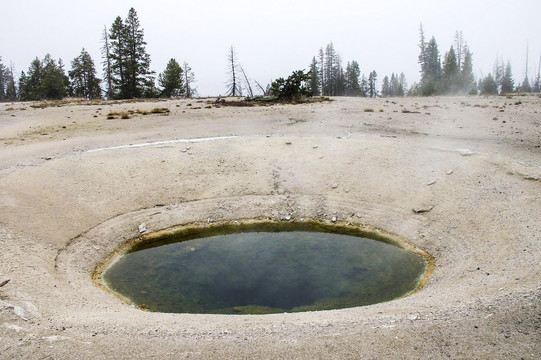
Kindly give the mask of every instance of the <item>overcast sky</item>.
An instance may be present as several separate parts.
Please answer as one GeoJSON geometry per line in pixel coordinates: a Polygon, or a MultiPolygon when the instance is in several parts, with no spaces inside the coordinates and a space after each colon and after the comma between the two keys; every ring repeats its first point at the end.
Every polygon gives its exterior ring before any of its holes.
{"type": "Polygon", "coordinates": [[[392,73],[404,72],[409,84],[419,80],[418,52],[419,24],[423,24],[427,38],[436,37],[442,56],[452,44],[456,30],[461,30],[473,54],[475,76],[490,73],[497,56],[511,61],[516,81],[522,82],[525,74],[526,48],[529,42],[530,78],[536,74],[541,54],[541,0],[456,0],[452,1],[436,0],[323,1],[317,0],[304,1],[278,0],[260,2],[240,0],[218,1],[199,0],[187,1],[94,0],[90,1],[60,0],[20,0],[15,1],[3,1],[0,25],[0,56],[5,64],[14,63],[18,75],[21,70],[27,71],[30,61],[36,57],[42,58],[47,53],[63,60],[69,70],[71,60],[78,55],[83,47],[89,51],[101,72],[100,46],[104,26],[110,27],[116,16],[126,17],[130,7],[135,7],[143,28],[148,51],[152,60],[151,66],[157,73],[162,72],[170,58],[175,58],[180,63],[187,60],[195,74],[200,96],[226,94],[227,50],[232,44],[248,76],[265,85],[277,77],[287,76],[294,70],[306,68],[320,48],[332,41],[344,62],[357,60],[364,74],[376,69],[379,80],[392,73]]]}

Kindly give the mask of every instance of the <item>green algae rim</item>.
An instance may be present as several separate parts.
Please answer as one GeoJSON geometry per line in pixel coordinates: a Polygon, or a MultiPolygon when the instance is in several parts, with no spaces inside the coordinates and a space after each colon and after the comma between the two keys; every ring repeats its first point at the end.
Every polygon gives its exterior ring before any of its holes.
{"type": "MultiPolygon", "coordinates": [[[[415,288],[392,301],[407,297],[421,290],[426,284],[435,267],[434,261],[431,255],[399,236],[378,228],[362,224],[344,223],[331,223],[308,219],[287,221],[280,221],[264,219],[241,219],[229,221],[212,223],[196,222],[178,225],[138,236],[127,241],[107,257],[96,267],[92,275],[93,282],[102,289],[114,295],[127,304],[145,310],[145,307],[135,304],[129,299],[110,288],[103,279],[103,273],[122,255],[136,251],[210,236],[259,231],[274,232],[297,231],[324,232],[362,237],[396,246],[416,254],[424,258],[426,265],[424,273],[419,276],[419,282],[415,288]]],[[[240,316],[233,314],[221,315],[223,316],[233,315],[240,316]]],[[[346,308],[333,310],[345,310],[346,308]]]]}

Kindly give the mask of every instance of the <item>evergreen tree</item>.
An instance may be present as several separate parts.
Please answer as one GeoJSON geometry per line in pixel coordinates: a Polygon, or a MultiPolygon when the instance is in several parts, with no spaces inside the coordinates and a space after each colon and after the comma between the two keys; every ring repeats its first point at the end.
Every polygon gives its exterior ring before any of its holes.
{"type": "Polygon", "coordinates": [[[42,98],[42,91],[43,69],[41,61],[36,57],[30,64],[27,74],[26,75],[23,71],[19,79],[20,99],[24,101],[38,100],[42,98]]]}
{"type": "Polygon", "coordinates": [[[369,91],[369,86],[368,81],[365,75],[363,74],[361,78],[360,89],[360,96],[364,97],[368,97],[369,91]]]}
{"type": "Polygon", "coordinates": [[[449,93],[454,94],[458,92],[459,88],[459,68],[456,55],[452,45],[450,49],[445,55],[444,63],[442,71],[442,78],[441,91],[444,93],[449,93]]]}
{"type": "Polygon", "coordinates": [[[511,93],[514,91],[514,83],[511,66],[510,62],[508,61],[506,66],[505,69],[501,83],[501,92],[502,94],[511,93]]]}
{"type": "Polygon", "coordinates": [[[388,75],[383,78],[382,85],[381,95],[384,97],[388,97],[392,96],[391,86],[390,83],[388,75]]]}
{"type": "Polygon", "coordinates": [[[309,88],[313,95],[317,96],[321,95],[320,88],[321,83],[319,75],[320,75],[318,63],[315,57],[313,57],[310,67],[309,73],[310,75],[309,88]]]}
{"type": "Polygon", "coordinates": [[[505,65],[502,58],[502,60],[501,60],[497,58],[494,67],[493,72],[494,70],[494,79],[498,86],[498,89],[501,89],[503,80],[504,79],[505,69],[505,65]]]}
{"type": "Polygon", "coordinates": [[[14,74],[13,64],[11,63],[9,68],[7,68],[6,77],[5,84],[6,82],[6,87],[5,94],[6,100],[11,101],[15,101],[17,98],[17,88],[15,83],[14,74]]]}
{"type": "Polygon", "coordinates": [[[345,95],[350,96],[360,96],[362,91],[361,90],[361,85],[360,80],[361,74],[360,67],[357,61],[353,61],[350,63],[348,62],[346,67],[345,84],[345,95]]]}
{"type": "Polygon", "coordinates": [[[126,68],[128,97],[133,98],[139,98],[146,95],[152,95],[155,89],[153,73],[150,69],[150,56],[146,51],[146,43],[144,40],[144,33],[141,27],[137,13],[134,8],[131,8],[125,21],[125,26],[127,34],[126,42],[127,56],[127,63],[126,68]]]}
{"type": "Polygon", "coordinates": [[[481,94],[486,95],[491,95],[498,94],[498,85],[495,79],[490,72],[481,82],[480,87],[481,94]]]}
{"type": "Polygon", "coordinates": [[[520,91],[526,93],[532,92],[532,88],[531,86],[528,78],[526,74],[525,80],[524,78],[523,82],[520,87],[520,91]]]}
{"type": "Polygon", "coordinates": [[[185,88],[184,93],[185,97],[190,98],[197,95],[197,91],[194,85],[195,81],[195,75],[191,68],[187,62],[183,63],[184,80],[184,84],[185,88]]]}
{"type": "Polygon", "coordinates": [[[398,78],[399,86],[398,84],[397,94],[395,95],[400,96],[404,96],[407,88],[407,82],[404,73],[401,73],[398,78]]]}
{"type": "Polygon", "coordinates": [[[318,55],[319,73],[319,83],[320,81],[319,91],[320,95],[325,95],[325,91],[324,90],[326,87],[325,70],[324,66],[325,62],[325,58],[323,48],[320,48],[318,55]]]}
{"type": "Polygon", "coordinates": [[[394,96],[392,97],[399,96],[403,96],[401,95],[400,95],[400,91],[403,95],[403,87],[401,90],[401,85],[400,85],[398,76],[393,73],[392,74],[390,80],[390,96],[394,96]]]}
{"type": "Polygon", "coordinates": [[[109,53],[110,60],[104,60],[106,61],[110,61],[110,77],[112,88],[110,91],[112,97],[117,98],[129,98],[129,94],[128,90],[127,81],[126,69],[128,61],[127,54],[127,30],[123,23],[122,19],[119,15],[113,23],[109,31],[110,48],[109,53]]]}
{"type": "Polygon", "coordinates": [[[183,75],[183,70],[175,59],[171,58],[166,67],[163,73],[159,74],[158,81],[159,85],[163,88],[162,92],[163,96],[170,98],[171,97],[175,96],[175,97],[184,95],[186,88],[185,90],[183,75]]]}
{"type": "Polygon", "coordinates": [[[305,97],[310,97],[312,95],[308,87],[310,79],[310,74],[306,73],[302,70],[295,71],[286,79],[280,78],[274,81],[271,85],[270,94],[279,100],[291,102],[294,101],[298,101],[305,97]]]}
{"type": "Polygon", "coordinates": [[[374,70],[369,74],[368,83],[368,95],[370,98],[374,98],[378,96],[378,92],[376,87],[377,75],[376,71],[374,70]]]}
{"type": "Polygon", "coordinates": [[[423,79],[427,74],[427,61],[426,42],[424,32],[422,24],[420,24],[420,30],[419,28],[420,36],[420,40],[419,45],[420,53],[418,57],[418,63],[420,64],[421,70],[421,83],[423,79]]]}
{"type": "Polygon", "coordinates": [[[538,64],[538,68],[536,77],[534,82],[533,85],[532,91],[536,93],[537,93],[541,92],[541,57],[540,60],[538,64]]]}
{"type": "Polygon", "coordinates": [[[22,73],[19,79],[19,98],[22,100],[61,99],[66,96],[69,84],[69,80],[65,73],[61,59],[57,63],[48,53],[41,62],[37,57],[31,63],[28,70],[28,74],[22,73]]]}
{"type": "Polygon", "coordinates": [[[1,56],[0,58],[0,101],[5,101],[6,99],[6,83],[7,67],[1,63],[1,56]]]}
{"type": "Polygon", "coordinates": [[[60,59],[57,63],[48,53],[42,62],[43,66],[43,74],[42,89],[43,93],[41,98],[58,100],[64,98],[68,93],[69,79],[64,70],[62,61],[60,59]]]}
{"type": "Polygon", "coordinates": [[[439,83],[441,76],[441,66],[440,55],[437,43],[433,36],[430,41],[426,44],[425,53],[425,68],[422,74],[421,79],[421,86],[423,95],[427,96],[436,94],[439,90],[439,83]]]}
{"type": "Polygon", "coordinates": [[[337,55],[332,42],[326,46],[325,50],[325,54],[324,73],[323,82],[325,86],[322,91],[323,95],[330,96],[336,95],[337,83],[338,80],[337,65],[338,62],[337,55]]]}
{"type": "Polygon", "coordinates": [[[475,85],[475,81],[473,73],[473,65],[472,54],[467,46],[465,44],[464,49],[464,60],[461,68],[460,75],[460,85],[462,90],[466,93],[472,94],[476,94],[477,90],[475,85]]]}
{"type": "Polygon", "coordinates": [[[528,93],[532,91],[532,90],[528,76],[529,70],[529,44],[527,45],[526,58],[526,62],[525,77],[520,87],[520,91],[526,93],[528,93]]]}
{"type": "Polygon", "coordinates": [[[111,85],[113,89],[111,92],[112,96],[118,98],[139,98],[145,96],[154,96],[156,92],[154,82],[153,72],[150,69],[150,56],[146,51],[146,43],[144,40],[144,33],[142,29],[135,9],[131,8],[125,21],[119,16],[114,21],[109,31],[108,42],[104,39],[104,66],[110,70],[111,85]],[[107,52],[110,52],[107,58],[107,52]]]}
{"type": "Polygon", "coordinates": [[[69,76],[71,80],[71,86],[73,90],[73,96],[80,97],[91,100],[97,98],[101,98],[101,90],[100,86],[101,80],[97,77],[94,62],[89,53],[83,48],[80,55],[73,60],[71,65],[73,69],[69,71],[69,76]]]}

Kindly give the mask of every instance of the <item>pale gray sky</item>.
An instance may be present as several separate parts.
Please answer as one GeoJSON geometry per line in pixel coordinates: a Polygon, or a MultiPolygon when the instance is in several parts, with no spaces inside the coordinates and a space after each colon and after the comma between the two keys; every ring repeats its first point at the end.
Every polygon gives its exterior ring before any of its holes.
{"type": "Polygon", "coordinates": [[[101,71],[101,37],[104,26],[110,27],[116,16],[126,17],[130,6],[136,9],[143,27],[152,69],[158,73],[162,71],[170,58],[176,58],[179,62],[188,61],[196,76],[200,96],[225,94],[227,48],[233,45],[248,76],[265,85],[275,78],[288,75],[294,70],[306,68],[319,49],[332,41],[344,61],[357,60],[364,74],[376,69],[379,80],[393,72],[404,72],[409,84],[419,80],[419,67],[417,63],[419,35],[419,23],[423,23],[426,37],[435,36],[442,54],[452,45],[456,30],[463,30],[464,37],[474,54],[474,68],[476,76],[485,75],[491,71],[497,56],[511,61],[516,81],[522,81],[525,73],[526,46],[529,42],[530,78],[536,73],[541,53],[541,1],[537,0],[456,0],[452,1],[434,0],[325,1],[317,0],[304,1],[278,0],[261,2],[242,0],[218,1],[201,0],[185,1],[96,0],[90,1],[60,0],[20,0],[3,2],[0,26],[0,54],[4,64],[14,63],[17,73],[27,70],[31,60],[49,53],[55,58],[62,58],[68,70],[72,59],[78,55],[83,47],[88,50],[101,71]]]}

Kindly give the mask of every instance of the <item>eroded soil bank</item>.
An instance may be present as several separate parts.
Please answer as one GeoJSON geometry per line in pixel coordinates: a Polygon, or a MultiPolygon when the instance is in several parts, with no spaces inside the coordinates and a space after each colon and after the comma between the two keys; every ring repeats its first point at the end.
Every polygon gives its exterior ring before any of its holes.
{"type": "Polygon", "coordinates": [[[0,288],[0,358],[261,358],[538,358],[541,354],[541,264],[541,98],[533,97],[471,97],[384,99],[337,99],[332,103],[247,108],[207,107],[206,100],[178,100],[156,103],[112,103],[33,108],[30,103],[0,104],[0,282],[11,280],[0,288]],[[398,235],[434,256],[435,268],[425,288],[409,297],[377,305],[332,311],[256,316],[228,316],[148,313],[127,305],[92,282],[94,268],[128,240],[137,236],[141,222],[150,232],[179,224],[238,221],[252,218],[288,221],[304,218],[374,226],[398,235]],[[157,106],[170,109],[169,116],[136,114],[157,106]],[[107,120],[107,113],[133,110],[133,118],[107,120]]]}

